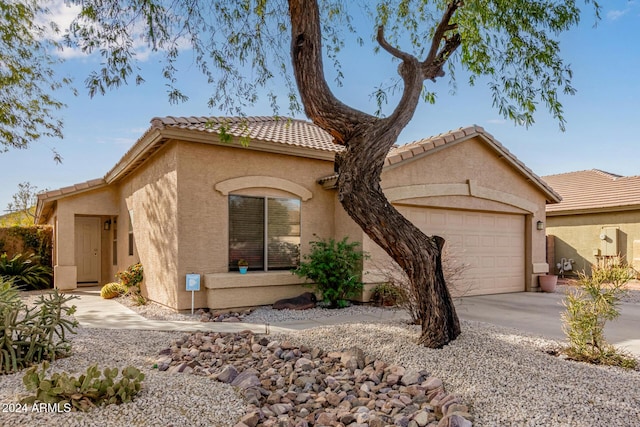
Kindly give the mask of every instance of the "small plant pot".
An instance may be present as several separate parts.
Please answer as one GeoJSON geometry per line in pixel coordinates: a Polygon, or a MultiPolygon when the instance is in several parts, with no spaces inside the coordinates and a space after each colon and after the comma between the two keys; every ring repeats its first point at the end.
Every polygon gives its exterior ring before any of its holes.
{"type": "Polygon", "coordinates": [[[538,277],[540,287],[543,292],[554,293],[556,289],[558,277],[557,275],[544,275],[538,277]]]}
{"type": "Polygon", "coordinates": [[[248,270],[248,266],[239,266],[239,270],[240,274],[246,274],[248,270]]]}

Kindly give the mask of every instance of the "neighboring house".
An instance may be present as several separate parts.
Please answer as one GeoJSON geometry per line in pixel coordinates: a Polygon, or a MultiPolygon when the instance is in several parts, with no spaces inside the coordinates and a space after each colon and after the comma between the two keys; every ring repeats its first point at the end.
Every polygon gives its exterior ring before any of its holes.
{"type": "MultiPolygon", "coordinates": [[[[202,291],[196,293],[195,306],[216,309],[261,305],[304,292],[303,281],[289,271],[310,248],[309,242],[317,238],[348,237],[373,255],[363,265],[363,278],[369,290],[381,276],[376,272],[386,257],[345,213],[336,196],[333,159],[342,147],[334,144],[328,134],[306,121],[263,117],[235,118],[153,118],[150,128],[103,178],[41,194],[37,206],[38,222],[55,226],[54,259],[55,287],[71,290],[82,284],[102,284],[113,280],[115,273],[140,260],[144,267],[144,294],[150,299],[179,310],[191,307],[191,293],[185,290],[185,274],[194,273],[202,275],[202,291]],[[238,274],[237,261],[240,257],[249,261],[249,274],[238,274]]],[[[559,202],[559,195],[480,127],[469,127],[392,149],[388,156],[381,182],[389,201],[426,233],[443,235],[447,240],[445,248],[458,261],[468,266],[463,273],[468,294],[511,292],[537,289],[536,275],[546,272],[544,231],[538,230],[545,220],[545,204],[559,202]]]]}
{"type": "Polygon", "coordinates": [[[594,169],[548,176],[542,178],[563,197],[561,203],[547,206],[547,233],[550,237],[550,263],[556,273],[573,274],[580,270],[590,273],[592,264],[601,263],[607,259],[620,255],[636,269],[640,271],[640,176],[625,177],[594,169]],[[562,267],[571,265],[571,271],[561,271],[556,264],[562,264],[562,267]]]}

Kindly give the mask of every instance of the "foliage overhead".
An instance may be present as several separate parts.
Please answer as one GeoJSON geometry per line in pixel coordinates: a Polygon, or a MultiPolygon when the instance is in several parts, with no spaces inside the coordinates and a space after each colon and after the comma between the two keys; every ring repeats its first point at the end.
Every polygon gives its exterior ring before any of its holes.
{"type": "MultiPolygon", "coordinates": [[[[56,75],[55,68],[60,61],[53,54],[58,45],[51,36],[59,30],[54,24],[44,22],[50,13],[40,0],[15,0],[0,3],[0,152],[13,148],[22,149],[27,148],[32,142],[49,137],[62,138],[62,121],[55,113],[65,105],[54,98],[54,93],[71,82],[68,78],[60,78],[56,75]]],[[[54,161],[61,162],[61,156],[54,151],[54,161]]]]}
{"type": "MultiPolygon", "coordinates": [[[[211,85],[210,107],[241,115],[244,107],[254,104],[261,94],[265,93],[275,113],[284,105],[293,113],[301,110],[292,76],[289,51],[290,37],[287,3],[281,0],[225,0],[210,2],[187,0],[176,2],[164,0],[70,0],[83,9],[66,36],[66,43],[88,53],[99,52],[104,62],[85,81],[91,96],[134,80],[137,84],[145,80],[135,58],[141,40],[154,51],[164,54],[163,75],[167,81],[169,99],[174,103],[188,98],[180,89],[177,80],[179,54],[189,55],[211,85]],[[276,83],[285,83],[286,93],[276,93],[276,83]]],[[[450,4],[456,5],[447,37],[442,37],[441,46],[448,40],[458,39],[461,47],[443,59],[447,63],[451,80],[455,84],[455,70],[464,70],[469,76],[469,83],[474,84],[481,78],[488,80],[494,105],[505,118],[527,126],[534,122],[534,113],[541,104],[555,117],[563,129],[565,120],[559,97],[576,92],[571,83],[572,71],[560,55],[559,36],[579,23],[582,8],[592,8],[599,19],[600,6],[596,0],[471,0],[463,1],[429,0],[393,0],[365,1],[319,0],[325,56],[334,69],[337,82],[342,81],[343,71],[339,62],[341,52],[347,44],[370,45],[366,40],[374,40],[379,27],[384,28],[384,38],[392,45],[423,60],[430,54],[435,30],[450,4]]],[[[381,86],[372,91],[379,104],[378,113],[392,91],[401,84],[398,79],[394,84],[381,86]]],[[[423,91],[424,99],[433,103],[435,95],[426,85],[423,91]]]]}

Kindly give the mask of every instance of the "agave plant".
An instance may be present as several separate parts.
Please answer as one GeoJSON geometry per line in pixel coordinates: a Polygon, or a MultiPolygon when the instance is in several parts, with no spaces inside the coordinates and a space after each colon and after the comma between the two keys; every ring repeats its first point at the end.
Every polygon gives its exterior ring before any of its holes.
{"type": "Polygon", "coordinates": [[[6,280],[12,282],[15,287],[21,290],[32,290],[47,289],[51,287],[52,272],[50,267],[39,264],[40,257],[32,254],[18,254],[10,259],[5,252],[0,257],[0,275],[6,280]]]}

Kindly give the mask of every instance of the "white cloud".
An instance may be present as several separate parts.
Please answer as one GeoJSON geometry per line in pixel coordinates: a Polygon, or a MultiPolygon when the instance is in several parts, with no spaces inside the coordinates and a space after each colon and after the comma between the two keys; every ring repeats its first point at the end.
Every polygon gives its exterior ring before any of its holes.
{"type": "Polygon", "coordinates": [[[501,125],[507,123],[507,120],[503,119],[490,119],[486,122],[490,124],[494,124],[501,125]]]}
{"type": "Polygon", "coordinates": [[[608,12],[607,12],[606,16],[608,20],[612,20],[612,21],[616,20],[620,18],[629,12],[630,10],[628,7],[627,9],[621,10],[612,10],[608,12]]]}
{"type": "Polygon", "coordinates": [[[637,10],[637,1],[626,1],[626,7],[622,9],[615,9],[611,10],[606,13],[606,18],[611,21],[614,21],[622,17],[631,13],[635,10],[637,10]]]}
{"type": "MultiPolygon", "coordinates": [[[[47,35],[57,42],[62,42],[64,33],[81,11],[81,6],[68,4],[63,0],[52,0],[49,7],[50,15],[46,17],[48,21],[55,23],[59,29],[59,33],[51,32],[47,35]]],[[[137,59],[144,62],[149,59],[153,52],[147,45],[143,38],[143,28],[134,29],[134,47],[137,59]]],[[[81,49],[66,46],[54,53],[62,59],[84,58],[89,57],[91,54],[83,53],[81,49]]]]}

